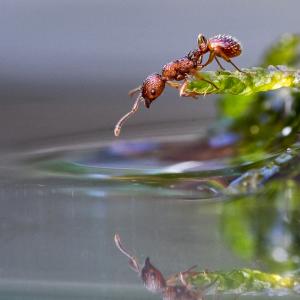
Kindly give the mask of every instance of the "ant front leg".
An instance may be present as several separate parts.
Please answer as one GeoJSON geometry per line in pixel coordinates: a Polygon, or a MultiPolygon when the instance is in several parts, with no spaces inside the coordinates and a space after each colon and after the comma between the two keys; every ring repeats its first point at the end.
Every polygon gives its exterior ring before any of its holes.
{"type": "Polygon", "coordinates": [[[186,86],[188,82],[185,79],[185,81],[181,86],[179,83],[171,81],[167,81],[166,84],[173,88],[179,89],[179,92],[180,96],[185,97],[191,97],[197,99],[197,94],[193,93],[189,93],[185,92],[186,86]]]}
{"type": "Polygon", "coordinates": [[[187,79],[186,78],[183,84],[182,84],[180,88],[179,93],[181,97],[192,97],[193,99],[197,99],[198,95],[199,96],[197,93],[191,92],[187,92],[186,90],[188,83],[187,79]]]}
{"type": "Polygon", "coordinates": [[[173,88],[178,89],[180,88],[180,84],[176,82],[172,81],[166,81],[166,84],[173,88]]]}

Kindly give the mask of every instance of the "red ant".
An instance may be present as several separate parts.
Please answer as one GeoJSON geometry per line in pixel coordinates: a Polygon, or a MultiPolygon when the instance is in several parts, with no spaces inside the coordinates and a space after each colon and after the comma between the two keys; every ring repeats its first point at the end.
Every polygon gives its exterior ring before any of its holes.
{"type": "Polygon", "coordinates": [[[210,63],[215,59],[221,68],[224,69],[218,60],[217,56],[222,58],[233,65],[238,71],[243,72],[229,59],[238,55],[241,53],[241,45],[236,39],[230,36],[220,35],[207,40],[202,34],[199,34],[198,39],[198,45],[199,49],[189,52],[189,54],[182,58],[173,61],[163,66],[162,74],[155,73],[148,76],[141,85],[129,92],[129,96],[131,96],[137,92],[140,92],[131,110],[120,119],[116,125],[114,131],[115,136],[119,136],[124,122],[134,114],[136,113],[142,101],[148,109],[151,103],[161,95],[164,89],[166,84],[180,90],[180,96],[190,96],[195,97],[196,95],[192,93],[187,93],[185,90],[188,83],[187,78],[188,75],[193,75],[199,79],[207,82],[214,86],[217,90],[219,88],[212,82],[203,78],[197,71],[210,63]],[[208,61],[203,65],[201,64],[203,56],[206,52],[211,52],[208,61]],[[173,81],[180,81],[185,80],[183,84],[181,85],[173,81]]]}
{"type": "Polygon", "coordinates": [[[114,132],[115,136],[119,136],[123,123],[134,114],[136,113],[138,109],[141,102],[144,102],[145,106],[149,109],[151,103],[162,94],[166,84],[170,86],[175,88],[180,89],[180,96],[196,96],[191,93],[186,93],[185,90],[187,83],[187,75],[195,75],[198,79],[209,82],[211,84],[217,89],[219,88],[213,83],[205,79],[199,74],[197,74],[197,70],[201,67],[202,57],[199,50],[194,50],[184,57],[173,61],[163,66],[162,73],[161,75],[157,73],[152,74],[147,77],[142,84],[142,85],[130,91],[129,94],[131,96],[137,92],[140,92],[130,112],[129,112],[120,119],[116,125],[114,132]],[[173,81],[181,81],[182,80],[186,81],[181,85],[173,81]]]}
{"type": "MultiPolygon", "coordinates": [[[[115,233],[114,240],[117,247],[123,254],[129,258],[129,264],[133,271],[139,274],[146,288],[152,293],[161,294],[164,300],[203,300],[202,292],[191,287],[186,281],[187,277],[197,273],[192,271],[197,266],[194,266],[183,272],[178,273],[171,276],[167,279],[165,279],[161,272],[150,263],[150,260],[147,256],[143,267],[141,267],[136,258],[129,254],[129,253],[124,247],[121,242],[120,236],[115,233]]],[[[203,289],[209,288],[217,282],[214,282],[203,289]]]]}

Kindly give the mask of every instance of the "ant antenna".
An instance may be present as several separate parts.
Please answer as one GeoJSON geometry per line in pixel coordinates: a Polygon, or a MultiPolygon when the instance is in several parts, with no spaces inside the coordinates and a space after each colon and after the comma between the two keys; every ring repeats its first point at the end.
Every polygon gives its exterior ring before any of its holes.
{"type": "Polygon", "coordinates": [[[124,247],[121,242],[121,238],[120,238],[119,234],[116,233],[114,236],[114,240],[117,247],[123,254],[129,258],[129,263],[132,268],[135,272],[140,273],[140,267],[138,263],[136,258],[130,255],[126,249],[124,247]]]}
{"type": "Polygon", "coordinates": [[[125,121],[131,117],[131,116],[137,112],[139,107],[140,103],[144,101],[144,98],[143,98],[141,93],[140,93],[135,102],[130,112],[129,112],[122,117],[118,122],[115,127],[114,132],[115,136],[118,137],[120,135],[121,129],[125,121]]]}
{"type": "Polygon", "coordinates": [[[129,91],[128,94],[130,97],[134,95],[136,92],[141,91],[142,87],[141,85],[129,91]]]}

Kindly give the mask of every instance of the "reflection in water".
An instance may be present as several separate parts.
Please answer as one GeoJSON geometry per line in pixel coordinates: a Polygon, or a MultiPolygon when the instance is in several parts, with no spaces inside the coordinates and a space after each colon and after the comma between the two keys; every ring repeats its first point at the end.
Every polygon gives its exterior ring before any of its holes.
{"type": "Polygon", "coordinates": [[[249,294],[256,295],[260,294],[275,295],[284,295],[300,293],[300,277],[292,276],[282,276],[275,274],[265,273],[257,270],[247,269],[246,268],[233,270],[229,272],[219,272],[203,271],[199,272],[195,271],[196,266],[182,272],[172,275],[166,280],[160,271],[150,263],[148,256],[143,267],[140,266],[136,258],[129,254],[122,244],[119,235],[115,234],[115,244],[120,251],[129,258],[129,264],[132,269],[139,274],[145,286],[150,292],[160,294],[164,300],[199,300],[203,299],[203,295],[210,294],[220,295],[221,294],[229,294],[240,295],[249,294]]]}
{"type": "Polygon", "coordinates": [[[132,269],[139,274],[145,286],[149,291],[153,293],[162,295],[163,300],[202,300],[202,290],[198,290],[193,288],[189,286],[186,282],[191,275],[191,274],[197,274],[191,270],[196,267],[193,267],[186,271],[176,274],[172,276],[167,279],[165,279],[160,271],[150,263],[150,260],[147,256],[145,263],[143,267],[140,266],[136,258],[130,255],[128,251],[124,247],[121,242],[119,235],[115,233],[115,243],[118,249],[125,255],[129,258],[129,264],[132,269]]]}
{"type": "Polygon", "coordinates": [[[221,218],[221,229],[226,241],[235,252],[242,257],[250,261],[255,261],[260,263],[262,267],[268,270],[278,272],[284,272],[299,269],[300,263],[300,190],[298,183],[294,180],[289,179],[282,181],[277,180],[269,183],[260,194],[252,196],[240,196],[223,206],[221,218]]]}

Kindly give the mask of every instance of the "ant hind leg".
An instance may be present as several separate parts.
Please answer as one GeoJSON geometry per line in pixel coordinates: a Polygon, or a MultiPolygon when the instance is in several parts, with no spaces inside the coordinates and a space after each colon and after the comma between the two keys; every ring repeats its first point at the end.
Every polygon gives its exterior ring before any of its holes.
{"type": "Polygon", "coordinates": [[[222,58],[227,62],[231,64],[235,69],[242,73],[247,73],[243,71],[238,67],[238,66],[234,64],[228,56],[220,49],[217,50],[217,55],[222,58]]]}
{"type": "Polygon", "coordinates": [[[239,68],[229,59],[229,61],[228,62],[235,67],[238,71],[242,73],[247,73],[243,71],[239,68]]]}
{"type": "Polygon", "coordinates": [[[215,59],[217,63],[221,69],[222,70],[224,71],[225,69],[220,62],[216,56],[215,59]]]}

